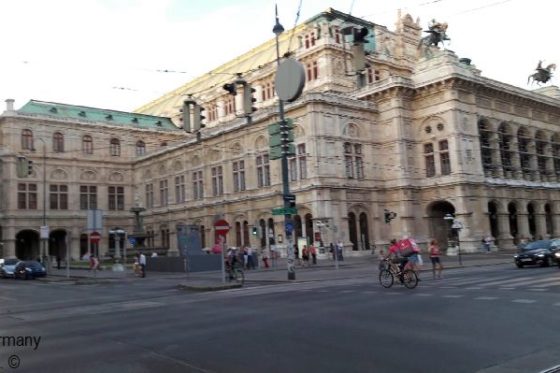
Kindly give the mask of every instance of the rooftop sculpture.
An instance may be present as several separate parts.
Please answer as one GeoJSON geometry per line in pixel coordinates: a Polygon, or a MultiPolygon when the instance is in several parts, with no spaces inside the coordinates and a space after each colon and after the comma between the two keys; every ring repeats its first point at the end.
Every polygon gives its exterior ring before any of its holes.
{"type": "Polygon", "coordinates": [[[432,46],[438,47],[439,43],[443,44],[445,40],[451,40],[447,36],[446,32],[449,25],[445,22],[438,22],[433,18],[428,26],[428,30],[423,31],[430,34],[421,39],[418,48],[422,46],[428,47],[434,45],[432,46]]]}
{"type": "Polygon", "coordinates": [[[536,72],[530,75],[529,75],[527,84],[528,84],[532,81],[537,83],[539,85],[542,83],[546,83],[551,79],[552,75],[552,71],[556,69],[556,64],[552,63],[548,65],[544,69],[542,66],[542,60],[540,60],[536,68],[536,72]]]}

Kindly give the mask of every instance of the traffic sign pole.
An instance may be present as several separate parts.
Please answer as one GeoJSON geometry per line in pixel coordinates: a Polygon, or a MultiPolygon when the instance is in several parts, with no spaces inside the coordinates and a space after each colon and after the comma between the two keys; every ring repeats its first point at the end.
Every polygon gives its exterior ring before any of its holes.
{"type": "Polygon", "coordinates": [[[219,240],[221,240],[221,272],[222,282],[224,285],[226,280],[225,267],[225,238],[230,229],[229,223],[223,219],[219,219],[214,224],[214,228],[219,240]]]}

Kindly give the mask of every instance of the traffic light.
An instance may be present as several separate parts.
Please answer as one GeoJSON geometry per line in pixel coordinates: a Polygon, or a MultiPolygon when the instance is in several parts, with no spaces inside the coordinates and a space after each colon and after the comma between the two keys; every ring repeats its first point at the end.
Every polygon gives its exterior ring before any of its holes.
{"type": "Polygon", "coordinates": [[[33,162],[32,160],[28,160],[28,164],[27,175],[32,175],[33,173],[33,162]]]}
{"type": "Polygon", "coordinates": [[[183,129],[187,132],[191,132],[191,112],[190,107],[194,102],[195,101],[188,99],[190,100],[186,100],[183,102],[182,113],[183,129]]]}
{"type": "Polygon", "coordinates": [[[246,116],[250,116],[251,114],[257,110],[253,105],[257,100],[253,96],[253,95],[256,91],[251,85],[250,83],[245,82],[243,85],[243,111],[246,116]]]}
{"type": "Polygon", "coordinates": [[[254,236],[258,236],[259,232],[259,227],[254,226],[253,228],[252,226],[252,235],[254,236]]]}
{"type": "Polygon", "coordinates": [[[365,38],[368,34],[368,29],[364,27],[360,29],[353,28],[353,44],[352,48],[353,56],[353,63],[355,72],[359,72],[363,71],[366,67],[366,55],[364,47],[364,43],[366,42],[365,38]]]}
{"type": "Polygon", "coordinates": [[[205,117],[202,113],[206,110],[204,108],[199,105],[195,103],[193,109],[193,130],[195,131],[199,131],[200,129],[206,127],[204,126],[206,125],[201,122],[205,119],[205,117]]]}
{"type": "Polygon", "coordinates": [[[394,212],[390,211],[386,209],[384,209],[384,219],[386,224],[388,224],[398,215],[394,212]]]}
{"type": "Polygon", "coordinates": [[[369,32],[367,28],[365,27],[360,28],[362,29],[358,29],[354,28],[353,31],[353,40],[354,44],[358,43],[362,43],[362,44],[366,42],[365,38],[368,34],[369,32]]]}
{"type": "Polygon", "coordinates": [[[294,139],[294,135],[293,130],[294,126],[293,123],[293,119],[288,118],[281,122],[280,123],[280,130],[281,142],[282,152],[285,152],[287,154],[292,155],[290,149],[294,145],[290,146],[294,139]]]}
{"type": "Polygon", "coordinates": [[[227,91],[230,94],[234,96],[237,94],[236,87],[237,86],[233,83],[227,83],[223,85],[223,89],[227,91]]]}

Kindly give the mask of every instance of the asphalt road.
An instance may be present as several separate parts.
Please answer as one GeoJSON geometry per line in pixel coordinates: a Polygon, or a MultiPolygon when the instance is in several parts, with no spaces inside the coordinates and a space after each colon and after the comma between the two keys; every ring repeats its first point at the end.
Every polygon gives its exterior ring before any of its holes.
{"type": "Polygon", "coordinates": [[[176,280],[160,279],[113,284],[75,285],[7,280],[0,282],[0,372],[268,372],[539,372],[560,364],[559,328],[560,316],[560,271],[557,267],[517,269],[510,265],[465,268],[446,271],[442,281],[431,280],[425,273],[418,288],[411,290],[398,286],[384,290],[373,275],[285,284],[254,284],[248,288],[206,293],[192,293],[176,290],[176,280]],[[42,339],[36,349],[30,346],[6,346],[7,336],[31,336],[42,339]]]}

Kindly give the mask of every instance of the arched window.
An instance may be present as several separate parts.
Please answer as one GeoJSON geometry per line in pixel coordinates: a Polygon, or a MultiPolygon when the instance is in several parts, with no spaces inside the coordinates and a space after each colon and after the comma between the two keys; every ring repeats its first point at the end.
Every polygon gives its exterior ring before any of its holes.
{"type": "Polygon", "coordinates": [[[513,158],[512,140],[512,136],[509,128],[506,123],[501,123],[498,129],[498,140],[500,151],[500,155],[503,169],[506,173],[513,170],[512,160],[513,158]]]}
{"type": "Polygon", "coordinates": [[[522,169],[524,173],[529,173],[531,170],[530,162],[529,145],[530,139],[527,130],[524,128],[520,128],[517,133],[518,143],[518,148],[520,159],[520,164],[522,169]]]}
{"type": "Polygon", "coordinates": [[[120,140],[119,140],[116,138],[112,138],[110,141],[110,152],[111,156],[120,156],[121,152],[120,140]]]}
{"type": "Polygon", "coordinates": [[[33,150],[34,148],[33,139],[33,135],[32,131],[28,129],[24,129],[23,131],[22,129],[21,142],[21,146],[23,150],[33,150]]]}
{"type": "Polygon", "coordinates": [[[541,175],[548,175],[547,166],[547,158],[545,155],[545,151],[548,144],[546,137],[543,131],[537,131],[535,138],[535,150],[537,157],[537,166],[538,170],[541,175]]]}
{"type": "Polygon", "coordinates": [[[145,144],[142,140],[138,140],[136,144],[136,155],[138,156],[142,156],[146,154],[146,151],[145,144]]]}
{"type": "Polygon", "coordinates": [[[84,135],[82,139],[82,150],[84,154],[93,154],[93,144],[92,137],[89,135],[84,135]]]}
{"type": "Polygon", "coordinates": [[[56,152],[64,152],[64,138],[62,134],[63,133],[57,132],[53,134],[53,151],[56,152]]]}
{"type": "Polygon", "coordinates": [[[481,120],[478,124],[480,145],[481,149],[482,166],[485,172],[492,170],[492,153],[491,144],[490,140],[491,134],[489,126],[485,121],[481,120]]]}

